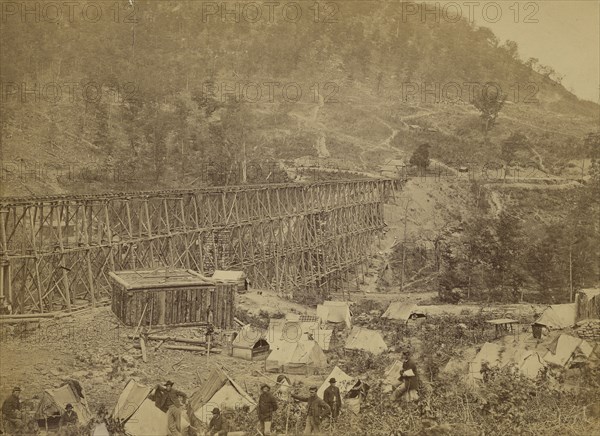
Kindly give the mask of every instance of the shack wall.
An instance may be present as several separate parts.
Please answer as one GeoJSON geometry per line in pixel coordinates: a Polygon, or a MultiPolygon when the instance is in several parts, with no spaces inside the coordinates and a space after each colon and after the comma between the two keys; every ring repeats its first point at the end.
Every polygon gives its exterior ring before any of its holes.
{"type": "Polygon", "coordinates": [[[600,319],[600,295],[595,295],[590,298],[585,292],[578,292],[576,298],[576,322],[587,319],[600,319]]]}
{"type": "Polygon", "coordinates": [[[219,284],[208,286],[197,286],[150,289],[138,289],[128,290],[119,283],[113,283],[112,309],[115,314],[126,326],[137,326],[141,319],[141,326],[156,326],[165,325],[169,326],[201,324],[210,322],[215,326],[223,329],[232,328],[233,320],[235,313],[235,296],[236,284],[219,284]]]}

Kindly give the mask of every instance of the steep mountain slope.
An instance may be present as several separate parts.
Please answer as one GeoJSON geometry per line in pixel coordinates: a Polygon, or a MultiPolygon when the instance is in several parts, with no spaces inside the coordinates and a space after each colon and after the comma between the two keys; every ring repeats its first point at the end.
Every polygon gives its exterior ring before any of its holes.
{"type": "Polygon", "coordinates": [[[249,181],[265,181],[282,160],[287,167],[310,164],[373,171],[388,158],[409,155],[420,142],[429,142],[433,157],[454,167],[470,162],[478,168],[500,160],[502,141],[515,131],[525,133],[529,145],[518,156],[548,173],[559,174],[569,161],[590,157],[581,143],[585,134],[597,127],[599,106],[572,96],[547,71],[519,59],[516,43],[499,41],[488,29],[464,22],[424,22],[418,14],[407,16],[397,2],[348,2],[337,6],[341,9],[303,10],[302,18],[292,20],[279,14],[251,21],[241,9],[237,16],[207,9],[200,1],[158,2],[138,0],[133,10],[125,6],[95,22],[80,18],[28,23],[10,18],[0,31],[2,39],[3,127],[2,131],[3,195],[216,184],[240,182],[240,163],[245,160],[261,170],[249,171],[249,181]],[[490,82],[495,82],[508,98],[493,128],[483,136],[478,111],[469,103],[490,82]]]}

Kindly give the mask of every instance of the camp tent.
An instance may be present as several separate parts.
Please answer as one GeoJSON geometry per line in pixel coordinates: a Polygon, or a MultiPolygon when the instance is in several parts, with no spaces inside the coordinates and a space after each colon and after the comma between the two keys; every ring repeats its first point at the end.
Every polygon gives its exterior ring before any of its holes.
{"type": "Polygon", "coordinates": [[[271,347],[272,348],[274,344],[281,342],[297,342],[307,337],[307,334],[314,336],[316,331],[320,330],[320,326],[318,320],[312,320],[306,321],[300,320],[278,319],[271,319],[269,325],[267,333],[267,340],[271,347]]]}
{"type": "Polygon", "coordinates": [[[548,352],[544,356],[544,360],[549,363],[560,366],[566,366],[581,360],[586,360],[593,353],[593,347],[586,341],[566,334],[562,334],[550,344],[548,352]]]}
{"type": "Polygon", "coordinates": [[[358,327],[354,327],[346,341],[345,349],[350,350],[368,351],[376,355],[380,354],[388,349],[382,336],[379,331],[362,328],[358,327]]]}
{"type": "Polygon", "coordinates": [[[317,395],[322,398],[326,389],[330,386],[329,380],[332,378],[336,378],[336,385],[340,390],[340,394],[342,401],[352,412],[357,413],[359,412],[361,403],[369,388],[367,384],[356,378],[351,377],[337,366],[336,366],[325,380],[318,390],[317,395]]]}
{"type": "Polygon", "coordinates": [[[426,317],[425,311],[415,304],[411,303],[396,302],[392,302],[388,308],[382,316],[382,318],[405,321],[418,318],[426,317]]]}
{"type": "Polygon", "coordinates": [[[191,395],[189,402],[194,414],[195,418],[205,423],[209,422],[212,416],[212,409],[217,407],[222,410],[248,407],[250,412],[256,407],[256,403],[244,390],[244,389],[231,378],[221,368],[214,368],[210,374],[208,380],[203,383],[200,388],[191,395]]]}
{"type": "Polygon", "coordinates": [[[317,305],[317,316],[322,323],[332,322],[330,323],[344,323],[349,329],[352,326],[351,313],[348,303],[339,301],[325,301],[322,305],[317,305]]]}
{"type": "Polygon", "coordinates": [[[232,343],[232,356],[250,360],[264,358],[268,355],[270,349],[267,340],[267,330],[257,328],[250,325],[245,325],[238,333],[232,343]]]}
{"type": "Polygon", "coordinates": [[[535,378],[546,365],[544,358],[536,351],[522,349],[502,350],[498,344],[494,343],[485,343],[473,360],[469,364],[469,374],[472,379],[479,380],[483,380],[483,375],[481,372],[484,362],[491,368],[501,368],[511,364],[518,369],[522,374],[530,378],[535,378]]]}
{"type": "Polygon", "coordinates": [[[571,327],[576,324],[576,303],[571,304],[564,304],[552,305],[545,309],[541,316],[533,324],[537,324],[552,330],[555,329],[561,329],[571,327]]]}
{"type": "Polygon", "coordinates": [[[329,380],[332,378],[336,378],[336,385],[340,390],[340,396],[343,398],[346,393],[356,384],[357,380],[347,374],[337,366],[335,367],[320,387],[317,392],[318,396],[322,399],[325,389],[330,386],[329,380]]]}
{"type": "Polygon", "coordinates": [[[313,374],[318,372],[327,366],[327,358],[316,341],[312,340],[302,340],[295,342],[289,342],[281,341],[272,346],[272,350],[266,361],[265,366],[267,371],[288,373],[293,374],[313,374]]]}
{"type": "Polygon", "coordinates": [[[47,420],[52,422],[52,424],[58,424],[58,420],[65,411],[66,404],[72,404],[74,410],[77,414],[79,423],[85,425],[91,420],[92,416],[90,411],[82,389],[78,382],[74,381],[58,388],[45,390],[42,395],[35,414],[35,419],[40,420],[47,420]]]}
{"type": "MultiPolygon", "coordinates": [[[[133,436],[163,436],[168,433],[167,415],[155,405],[154,401],[149,398],[152,389],[131,379],[127,384],[122,392],[112,413],[112,418],[125,422],[125,429],[127,433],[133,436]]],[[[184,413],[182,413],[182,430],[186,429],[189,425],[184,413]]]]}

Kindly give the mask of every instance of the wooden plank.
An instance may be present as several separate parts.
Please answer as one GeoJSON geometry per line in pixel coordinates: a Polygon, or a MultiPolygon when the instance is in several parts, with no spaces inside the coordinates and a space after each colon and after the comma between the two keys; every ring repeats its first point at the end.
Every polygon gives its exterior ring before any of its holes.
{"type": "Polygon", "coordinates": [[[143,337],[140,337],[139,340],[140,346],[142,353],[142,358],[143,362],[147,362],[147,358],[146,347],[145,341],[143,337]]]}

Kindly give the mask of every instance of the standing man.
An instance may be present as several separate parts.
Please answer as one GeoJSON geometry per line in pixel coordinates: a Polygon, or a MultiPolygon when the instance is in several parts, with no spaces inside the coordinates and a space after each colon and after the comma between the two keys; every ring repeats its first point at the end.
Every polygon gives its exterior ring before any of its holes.
{"type": "Polygon", "coordinates": [[[155,405],[164,412],[166,413],[170,406],[174,404],[177,397],[181,397],[185,402],[187,399],[187,395],[179,390],[173,388],[173,381],[167,381],[164,386],[160,385],[160,384],[156,386],[155,399],[155,405]]]}
{"type": "Polygon", "coordinates": [[[328,404],[326,403],[317,396],[317,392],[318,388],[315,386],[311,386],[309,390],[310,394],[309,397],[304,397],[293,394],[291,396],[298,401],[307,402],[307,419],[304,434],[316,434],[320,432],[320,424],[323,418],[331,414],[331,410],[328,404]]]}
{"type": "Polygon", "coordinates": [[[64,427],[74,426],[78,424],[78,417],[77,413],[73,409],[72,404],[68,403],[65,407],[66,411],[62,415],[60,419],[59,426],[60,430],[64,427]]]}
{"type": "Polygon", "coordinates": [[[419,396],[418,393],[419,385],[419,381],[417,367],[409,351],[404,351],[403,356],[404,363],[403,361],[402,373],[399,379],[404,384],[398,388],[395,393],[395,398],[398,402],[403,398],[407,402],[418,400],[419,396]]]}
{"type": "Polygon", "coordinates": [[[169,408],[167,412],[168,432],[168,436],[181,436],[181,414],[182,414],[180,397],[178,395],[175,399],[173,404],[169,408]]]}
{"type": "Polygon", "coordinates": [[[278,409],[277,399],[270,393],[270,387],[266,384],[261,385],[261,393],[259,398],[257,412],[258,412],[259,430],[263,435],[271,435],[271,426],[273,417],[273,413],[278,409]]]}
{"type": "Polygon", "coordinates": [[[228,428],[228,424],[225,418],[221,414],[219,408],[214,408],[212,412],[213,416],[209,424],[208,435],[211,436],[227,436],[228,428]]]}
{"type": "Polygon", "coordinates": [[[331,410],[333,419],[336,419],[339,415],[342,403],[339,389],[336,385],[336,379],[332,377],[329,381],[330,385],[329,387],[325,389],[323,396],[324,401],[328,404],[331,410]]]}
{"type": "Polygon", "coordinates": [[[21,389],[20,387],[14,387],[11,395],[3,402],[2,409],[2,414],[5,434],[14,435],[18,435],[21,431],[23,425],[21,409],[21,403],[20,399],[21,389]]]}

